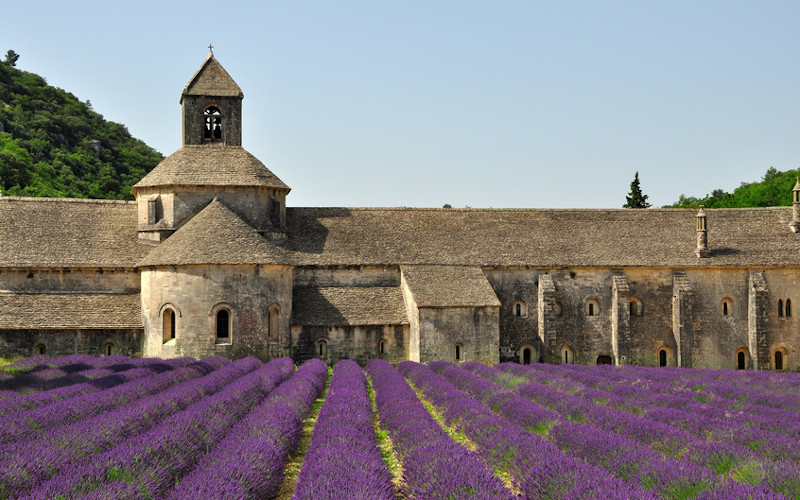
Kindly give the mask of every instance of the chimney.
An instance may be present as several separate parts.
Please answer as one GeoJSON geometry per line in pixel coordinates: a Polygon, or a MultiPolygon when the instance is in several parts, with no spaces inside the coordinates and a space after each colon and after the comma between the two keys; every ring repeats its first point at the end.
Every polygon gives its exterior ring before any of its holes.
{"type": "Polygon", "coordinates": [[[697,214],[697,247],[695,252],[698,257],[702,258],[711,256],[708,249],[707,228],[707,217],[702,205],[697,214]]]}
{"type": "Polygon", "coordinates": [[[800,232],[800,177],[798,177],[795,185],[793,189],[792,212],[792,221],[790,227],[793,233],[800,232]]]}

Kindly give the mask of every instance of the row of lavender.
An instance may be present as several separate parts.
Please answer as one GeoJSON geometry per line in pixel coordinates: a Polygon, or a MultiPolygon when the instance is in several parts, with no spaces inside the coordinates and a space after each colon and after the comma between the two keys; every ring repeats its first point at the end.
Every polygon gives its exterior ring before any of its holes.
{"type": "MultiPolygon", "coordinates": [[[[693,370],[604,369],[591,367],[504,364],[496,368],[475,364],[432,363],[430,367],[406,361],[397,368],[375,359],[363,371],[353,362],[338,363],[300,472],[295,498],[530,498],[800,498],[800,473],[796,437],[797,417],[776,424],[778,430],[768,430],[760,409],[798,414],[791,403],[800,386],[794,374],[780,374],[780,381],[761,374],[725,374],[693,370]],[[375,432],[380,426],[387,432],[403,473],[394,483],[381,456],[375,432]],[[744,376],[750,387],[738,389],[722,377],[744,376]],[[371,380],[377,413],[373,413],[365,371],[371,380]],[[775,398],[789,402],[786,409],[763,403],[775,398]],[[445,430],[462,435],[456,443],[445,430]],[[746,438],[734,438],[739,427],[746,438]]],[[[311,360],[296,371],[289,360],[281,359],[265,364],[250,358],[231,363],[221,359],[191,360],[27,359],[14,368],[22,378],[50,372],[39,387],[28,381],[0,394],[0,410],[5,415],[0,430],[0,498],[270,498],[277,494],[287,459],[299,441],[303,420],[322,391],[328,368],[321,361],[311,360]],[[91,379],[93,370],[109,371],[91,379]]]]}
{"type": "MultiPolygon", "coordinates": [[[[282,482],[284,465],[302,433],[302,425],[327,378],[327,366],[319,360],[311,360],[297,370],[288,358],[277,359],[265,364],[251,357],[232,362],[217,357],[199,361],[186,359],[164,362],[157,360],[117,360],[109,366],[130,361],[131,366],[118,372],[124,380],[115,384],[101,386],[94,392],[78,389],[85,381],[29,394],[8,395],[0,401],[50,398],[50,402],[30,409],[25,405],[9,412],[0,425],[0,498],[260,498],[272,496],[282,482]],[[74,397],[51,396],[73,391],[74,397]]],[[[58,368],[38,365],[28,373],[58,368]]],[[[79,373],[97,368],[86,366],[70,373],[79,373]]]]}

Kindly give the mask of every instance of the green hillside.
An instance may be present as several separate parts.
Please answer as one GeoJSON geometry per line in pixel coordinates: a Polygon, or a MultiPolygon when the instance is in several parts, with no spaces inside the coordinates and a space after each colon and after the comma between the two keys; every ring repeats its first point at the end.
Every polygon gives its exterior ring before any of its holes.
{"type": "Polygon", "coordinates": [[[675,208],[679,207],[683,208],[703,206],[713,208],[766,207],[771,206],[787,206],[792,204],[792,190],[800,174],[800,170],[791,170],[783,172],[777,171],[774,167],[770,167],[766,172],[760,182],[743,183],[731,193],[718,189],[702,198],[681,195],[678,201],[668,207],[675,208]]]}
{"type": "Polygon", "coordinates": [[[162,159],[162,155],[139,140],[132,137],[124,125],[104,120],[103,116],[93,111],[89,102],[82,102],[71,93],[49,85],[41,76],[14,68],[16,60],[7,55],[5,62],[0,62],[0,187],[4,195],[123,199],[131,199],[130,188],[162,159]]]}

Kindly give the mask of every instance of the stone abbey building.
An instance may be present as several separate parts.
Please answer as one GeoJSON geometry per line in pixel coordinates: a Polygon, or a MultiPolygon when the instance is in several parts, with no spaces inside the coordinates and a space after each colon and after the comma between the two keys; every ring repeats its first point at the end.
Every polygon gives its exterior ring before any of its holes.
{"type": "Polygon", "coordinates": [[[437,360],[599,363],[750,369],[800,369],[800,244],[800,183],[794,188],[794,208],[717,209],[510,210],[382,208],[287,208],[288,186],[241,146],[242,91],[211,53],[181,93],[183,146],[133,186],[134,202],[0,197],[0,355],[91,353],[155,356],[290,356],[299,361],[318,356],[332,363],[342,359],[437,360]]]}

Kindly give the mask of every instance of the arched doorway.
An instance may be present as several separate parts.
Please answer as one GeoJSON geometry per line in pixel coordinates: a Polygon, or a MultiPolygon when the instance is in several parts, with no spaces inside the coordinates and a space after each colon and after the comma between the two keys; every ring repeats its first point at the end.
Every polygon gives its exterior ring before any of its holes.
{"type": "Polygon", "coordinates": [[[609,355],[601,355],[597,357],[596,365],[613,365],[613,360],[611,356],[609,355]]]}
{"type": "Polygon", "coordinates": [[[520,347],[519,356],[519,363],[523,365],[527,365],[538,362],[538,356],[536,348],[532,344],[527,344],[520,347]]]}
{"type": "Polygon", "coordinates": [[[782,351],[779,350],[775,352],[774,357],[774,364],[775,370],[783,370],[783,355],[782,351]]]}
{"type": "Polygon", "coordinates": [[[574,364],[574,356],[575,352],[570,346],[566,346],[562,348],[561,355],[561,362],[567,364],[574,364]]]}
{"type": "Polygon", "coordinates": [[[666,349],[660,349],[659,352],[659,367],[663,367],[667,366],[667,353],[666,349]]]}

